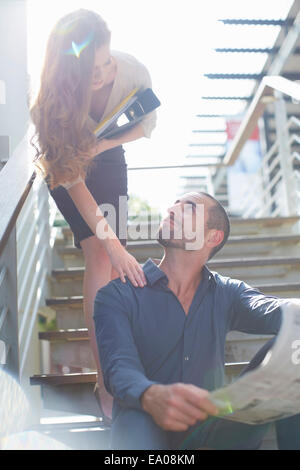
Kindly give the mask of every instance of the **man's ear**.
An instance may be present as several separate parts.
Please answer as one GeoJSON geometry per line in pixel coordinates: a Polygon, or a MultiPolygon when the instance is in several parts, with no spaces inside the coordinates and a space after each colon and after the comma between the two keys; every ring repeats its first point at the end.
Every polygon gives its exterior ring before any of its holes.
{"type": "Polygon", "coordinates": [[[224,238],[224,232],[220,230],[212,229],[211,229],[208,234],[207,240],[206,242],[208,247],[212,248],[219,245],[223,240],[224,238]]]}

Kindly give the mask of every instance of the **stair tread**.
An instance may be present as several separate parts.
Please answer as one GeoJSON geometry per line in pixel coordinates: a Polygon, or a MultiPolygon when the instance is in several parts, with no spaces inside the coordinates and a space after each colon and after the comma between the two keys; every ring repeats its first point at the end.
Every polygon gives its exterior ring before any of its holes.
{"type": "MultiPolygon", "coordinates": [[[[292,235],[264,235],[258,236],[254,235],[234,236],[228,238],[226,245],[230,244],[243,243],[253,243],[266,242],[295,241],[300,241],[300,235],[296,234],[292,235]]],[[[157,240],[153,239],[154,240],[144,240],[128,241],[127,248],[138,248],[149,247],[160,246],[157,240]]],[[[78,253],[78,248],[71,245],[67,245],[63,246],[59,246],[58,249],[59,252],[63,252],[78,253]]]]}
{"type": "Polygon", "coordinates": [[[262,284],[254,286],[255,287],[262,291],[270,291],[268,292],[280,290],[281,291],[287,291],[296,289],[300,289],[300,282],[286,282],[288,283],[268,284],[262,284]]]}
{"type": "Polygon", "coordinates": [[[83,300],[83,296],[82,295],[80,296],[61,296],[53,297],[46,299],[46,305],[49,306],[54,305],[69,304],[67,305],[74,304],[81,304],[83,300]]]}
{"type": "Polygon", "coordinates": [[[227,244],[232,244],[240,242],[250,242],[254,243],[259,242],[270,242],[291,241],[295,241],[299,240],[300,242],[300,236],[299,234],[287,235],[280,234],[276,235],[242,235],[229,237],[226,243],[227,244]]]}
{"type": "MultiPolygon", "coordinates": [[[[48,340],[53,341],[58,340],[63,341],[68,340],[72,341],[73,340],[89,340],[88,328],[79,328],[77,329],[73,328],[71,329],[64,329],[54,330],[43,332],[39,332],[39,339],[44,340],[48,340]]],[[[268,338],[274,335],[256,334],[248,334],[244,333],[240,334],[240,332],[233,331],[229,333],[229,337],[234,336],[232,337],[240,336],[247,339],[254,340],[258,337],[261,338],[268,338]]]]}
{"type": "MultiPolygon", "coordinates": [[[[226,267],[237,266],[250,266],[277,265],[277,264],[281,265],[288,264],[292,265],[296,265],[300,264],[300,257],[294,257],[281,256],[277,257],[254,257],[236,258],[221,259],[210,261],[208,261],[207,265],[209,268],[213,268],[222,266],[226,267]]],[[[84,267],[71,267],[67,268],[63,268],[52,270],[52,275],[59,278],[77,276],[81,276],[85,269],[84,267]]]]}
{"type": "Polygon", "coordinates": [[[80,421],[78,422],[70,420],[71,421],[60,422],[42,423],[32,428],[39,432],[48,432],[68,430],[72,430],[76,429],[81,430],[83,427],[85,431],[91,430],[92,432],[95,428],[97,429],[101,428],[101,430],[109,429],[107,425],[104,424],[101,418],[95,418],[95,421],[80,421]]]}
{"type": "MultiPolygon", "coordinates": [[[[269,292],[276,291],[286,291],[300,289],[300,282],[287,282],[283,283],[261,284],[257,285],[253,284],[253,288],[254,287],[262,291],[265,290],[269,292]]],[[[49,306],[62,305],[66,305],[64,304],[70,305],[75,303],[80,305],[83,301],[83,296],[57,296],[46,299],[46,304],[49,306]]]]}
{"type": "MultiPolygon", "coordinates": [[[[294,224],[300,220],[300,216],[296,215],[292,216],[280,217],[275,217],[253,218],[248,218],[234,217],[229,214],[230,223],[232,227],[235,226],[253,225],[269,227],[273,227],[280,226],[286,224],[294,224]]],[[[148,226],[157,227],[159,226],[159,222],[156,222],[152,224],[147,223],[143,223],[129,224],[129,227],[139,226],[144,227],[148,226]]],[[[65,237],[72,234],[71,230],[69,226],[62,227],[62,232],[65,237]]]]}
{"type": "Polygon", "coordinates": [[[30,377],[30,381],[31,385],[64,385],[72,384],[89,383],[95,384],[97,379],[97,372],[86,372],[84,373],[58,374],[40,374],[34,375],[30,377]]]}
{"type": "Polygon", "coordinates": [[[210,267],[215,267],[224,265],[225,266],[254,266],[258,265],[261,266],[266,265],[287,264],[291,264],[293,265],[300,264],[300,257],[295,257],[280,256],[276,257],[249,257],[234,259],[235,258],[227,259],[221,259],[210,261],[206,264],[210,267]]]}
{"type": "Polygon", "coordinates": [[[300,216],[296,215],[292,216],[282,217],[274,217],[254,218],[233,218],[229,221],[232,223],[233,222],[237,224],[252,223],[266,223],[270,225],[281,225],[282,223],[291,222],[295,222],[299,220],[300,216]]]}
{"type": "MultiPolygon", "coordinates": [[[[84,383],[89,383],[93,384],[96,383],[97,376],[97,372],[86,372],[84,373],[58,374],[40,374],[34,375],[30,377],[30,381],[31,385],[50,385],[54,386],[63,385],[68,385],[84,383]]],[[[244,362],[234,362],[225,364],[225,370],[229,370],[231,371],[236,370],[238,371],[247,366],[250,363],[246,361],[244,362]]]]}
{"type": "MultiPolygon", "coordinates": [[[[280,217],[274,217],[252,218],[248,218],[234,217],[230,218],[230,223],[233,224],[245,224],[252,223],[256,224],[261,223],[266,223],[270,225],[280,225],[287,222],[295,222],[300,220],[300,216],[296,215],[292,216],[280,217]]],[[[67,226],[62,228],[63,231],[70,231],[70,228],[71,227],[67,226]]],[[[141,223],[141,225],[150,225],[150,224],[145,224],[141,223]]],[[[158,225],[158,223],[154,223],[156,224],[151,224],[153,225],[158,225]]],[[[134,225],[140,225],[139,223],[138,223],[134,225]]],[[[129,225],[133,225],[135,224],[131,224],[129,225]]]]}
{"type": "Polygon", "coordinates": [[[88,340],[89,338],[88,329],[86,328],[79,328],[77,329],[69,329],[49,331],[43,332],[39,332],[39,339],[44,340],[88,340]]]}

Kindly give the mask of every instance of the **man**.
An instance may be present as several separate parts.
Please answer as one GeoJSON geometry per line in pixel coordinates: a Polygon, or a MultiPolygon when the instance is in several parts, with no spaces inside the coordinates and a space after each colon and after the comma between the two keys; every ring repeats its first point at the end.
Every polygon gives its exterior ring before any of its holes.
{"type": "Polygon", "coordinates": [[[281,306],[288,301],[266,296],[242,282],[210,272],[204,264],[226,244],[230,229],[228,217],[222,206],[212,197],[205,193],[188,193],[176,201],[161,224],[158,236],[159,243],[164,247],[164,258],[157,264],[150,258],[143,267],[147,282],[145,288],[136,288],[128,281],[124,285],[118,278],[98,291],[95,301],[94,316],[97,340],[106,388],[114,397],[112,432],[112,449],[176,449],[181,448],[254,449],[259,447],[267,427],[246,425],[217,418],[217,409],[208,398],[208,392],[224,385],[224,351],[226,335],[230,329],[259,334],[277,334],[281,323],[281,306]]]}

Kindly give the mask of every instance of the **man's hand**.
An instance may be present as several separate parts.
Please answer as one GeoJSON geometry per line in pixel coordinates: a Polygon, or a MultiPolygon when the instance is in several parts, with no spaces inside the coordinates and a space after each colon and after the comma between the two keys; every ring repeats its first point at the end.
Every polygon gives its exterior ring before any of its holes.
{"type": "Polygon", "coordinates": [[[169,385],[152,385],[145,391],[141,399],[143,409],[150,414],[156,423],[165,430],[174,431],[184,431],[197,422],[205,420],[210,415],[217,415],[218,411],[214,404],[207,398],[209,392],[196,386],[189,384],[178,383],[169,385]]]}

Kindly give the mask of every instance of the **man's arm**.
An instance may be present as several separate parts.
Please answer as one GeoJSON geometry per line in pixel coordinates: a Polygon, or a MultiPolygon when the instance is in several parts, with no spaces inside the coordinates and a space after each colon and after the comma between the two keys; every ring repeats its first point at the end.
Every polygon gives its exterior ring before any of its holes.
{"type": "Polygon", "coordinates": [[[230,280],[232,281],[231,287],[233,295],[233,300],[230,321],[230,329],[240,331],[247,333],[260,334],[277,334],[280,328],[282,317],[282,313],[281,306],[288,303],[288,299],[282,299],[271,296],[266,296],[256,289],[241,281],[230,280]]]}
{"type": "Polygon", "coordinates": [[[95,299],[94,312],[95,330],[102,371],[106,388],[122,406],[141,409],[140,397],[146,389],[156,383],[147,378],[142,364],[139,355],[133,335],[129,319],[130,313],[130,304],[121,295],[114,284],[119,281],[114,281],[98,291],[95,299]]]}

